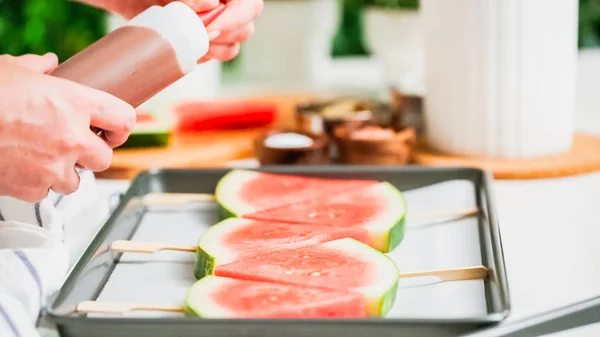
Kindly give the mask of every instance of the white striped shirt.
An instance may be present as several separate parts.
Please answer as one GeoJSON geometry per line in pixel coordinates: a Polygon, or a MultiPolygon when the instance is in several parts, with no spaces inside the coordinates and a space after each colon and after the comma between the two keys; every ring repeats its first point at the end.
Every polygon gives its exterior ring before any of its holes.
{"type": "MultiPolygon", "coordinates": [[[[69,253],[68,244],[65,240],[65,224],[74,219],[90,204],[98,202],[93,173],[86,171],[82,171],[79,191],[67,196],[58,195],[52,192],[47,198],[38,203],[29,203],[9,197],[0,197],[0,337],[38,337],[38,321],[47,304],[46,299],[60,288],[73,259],[69,253]]],[[[87,236],[84,240],[91,239],[87,236]]]]}

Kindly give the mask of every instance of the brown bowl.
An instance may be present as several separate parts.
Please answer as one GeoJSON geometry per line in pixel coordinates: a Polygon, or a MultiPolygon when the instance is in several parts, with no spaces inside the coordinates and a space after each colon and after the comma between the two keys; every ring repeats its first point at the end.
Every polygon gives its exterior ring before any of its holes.
{"type": "Polygon", "coordinates": [[[351,136],[356,131],[343,125],[336,128],[334,133],[338,156],[338,161],[343,164],[368,165],[404,165],[410,162],[416,143],[416,131],[412,128],[405,128],[400,131],[395,132],[393,138],[375,139],[356,139],[351,136]]]}
{"type": "Polygon", "coordinates": [[[280,133],[287,133],[283,131],[267,131],[255,139],[254,145],[257,157],[261,165],[321,165],[330,163],[329,138],[325,135],[315,135],[293,131],[292,132],[310,137],[313,141],[312,146],[292,148],[278,148],[266,146],[264,142],[270,136],[280,133]]]}
{"type": "Polygon", "coordinates": [[[366,99],[340,98],[339,99],[316,101],[301,104],[296,107],[296,123],[299,131],[314,134],[327,134],[332,136],[336,127],[345,123],[352,118],[356,118],[358,113],[366,117],[362,120],[370,121],[377,120],[382,116],[387,115],[388,107],[384,104],[366,99]]]}

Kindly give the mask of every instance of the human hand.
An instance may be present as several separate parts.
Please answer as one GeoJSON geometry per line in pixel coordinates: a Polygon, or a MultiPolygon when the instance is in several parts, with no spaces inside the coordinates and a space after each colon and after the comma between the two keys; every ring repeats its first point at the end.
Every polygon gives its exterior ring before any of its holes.
{"type": "Polygon", "coordinates": [[[263,0],[226,0],[226,7],[225,11],[206,27],[212,38],[208,53],[198,63],[206,62],[211,59],[216,59],[222,61],[227,61],[233,59],[239,54],[240,48],[240,44],[248,40],[254,34],[254,21],[262,12],[264,5],[263,0]]]}
{"type": "MultiPolygon", "coordinates": [[[[222,61],[227,61],[234,58],[239,54],[240,48],[240,44],[246,41],[254,32],[254,21],[262,12],[264,4],[262,0],[226,0],[226,7],[225,11],[206,27],[210,34],[212,39],[208,53],[198,63],[202,63],[212,59],[216,59],[222,61]]],[[[78,0],[85,3],[96,6],[100,5],[107,10],[121,15],[127,19],[132,18],[152,5],[159,5],[163,6],[175,0],[78,0]]],[[[217,7],[221,1],[218,0],[181,0],[186,3],[195,11],[199,13],[207,12],[217,7]]]]}
{"type": "Polygon", "coordinates": [[[58,59],[56,55],[52,53],[48,53],[42,56],[32,54],[28,54],[17,56],[7,55],[9,54],[0,55],[0,62],[11,62],[22,67],[24,67],[34,71],[47,74],[56,68],[58,64],[58,59]]]}
{"type": "Polygon", "coordinates": [[[69,194],[75,192],[79,186],[79,176],[75,169],[76,165],[95,171],[102,171],[108,168],[112,159],[112,149],[126,141],[135,123],[135,110],[128,104],[106,93],[46,74],[57,66],[57,57],[51,53],[43,56],[31,55],[16,57],[4,55],[0,57],[0,121],[0,195],[6,195],[30,202],[36,202],[46,197],[50,189],[58,193],[69,194]],[[105,131],[105,139],[100,138],[89,129],[93,126],[105,131]]]}

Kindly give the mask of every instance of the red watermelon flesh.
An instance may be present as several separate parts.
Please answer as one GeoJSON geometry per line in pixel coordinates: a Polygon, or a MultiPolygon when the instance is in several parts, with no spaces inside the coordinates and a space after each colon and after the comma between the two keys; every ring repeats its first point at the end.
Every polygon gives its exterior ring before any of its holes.
{"type": "Polygon", "coordinates": [[[262,282],[248,281],[212,276],[207,276],[195,284],[188,293],[186,304],[187,311],[199,316],[207,318],[301,318],[305,319],[316,318],[366,318],[366,303],[363,296],[357,293],[262,282]]]}
{"type": "Polygon", "coordinates": [[[285,249],[293,249],[317,244],[343,238],[352,238],[361,242],[367,243],[369,239],[367,231],[361,228],[352,228],[299,224],[293,224],[237,218],[230,218],[213,226],[203,233],[198,241],[198,251],[194,273],[197,279],[212,274],[215,266],[222,265],[259,254],[285,249]]]}
{"type": "Polygon", "coordinates": [[[249,225],[227,233],[220,239],[220,244],[228,249],[240,252],[239,256],[243,256],[247,254],[255,255],[257,250],[271,250],[283,247],[290,249],[334,240],[344,238],[353,238],[362,242],[368,242],[368,235],[366,231],[360,228],[339,228],[327,226],[296,224],[292,224],[273,222],[242,219],[238,219],[241,221],[245,220],[250,222],[249,225]]]}
{"type": "Polygon", "coordinates": [[[215,267],[215,275],[244,280],[277,283],[327,289],[356,292],[362,294],[367,302],[367,311],[369,315],[379,315],[390,308],[394,300],[399,272],[394,262],[386,256],[364,244],[352,239],[341,239],[312,246],[282,251],[272,254],[259,255],[221,266],[215,267]]]}
{"type": "Polygon", "coordinates": [[[233,170],[220,180],[216,190],[216,199],[229,215],[238,216],[260,210],[288,204],[310,199],[344,192],[353,191],[376,184],[375,180],[363,180],[327,179],[279,174],[242,170],[233,170]]]}
{"type": "Polygon", "coordinates": [[[347,255],[334,250],[330,250],[322,247],[311,246],[307,249],[290,250],[273,254],[262,255],[242,260],[229,264],[216,267],[215,275],[220,276],[261,281],[271,281],[315,287],[342,289],[354,289],[369,285],[374,281],[374,270],[369,261],[358,259],[349,259],[347,255]],[[355,277],[349,277],[350,273],[361,273],[355,277]]]}
{"type": "Polygon", "coordinates": [[[366,186],[355,191],[317,198],[267,209],[243,215],[244,218],[259,220],[277,221],[290,223],[322,225],[328,226],[351,227],[363,228],[369,232],[371,246],[383,252],[387,252],[395,248],[399,243],[403,235],[406,206],[404,199],[401,193],[388,183],[379,183],[366,186]]]}
{"type": "Polygon", "coordinates": [[[318,198],[274,208],[264,210],[244,215],[244,217],[250,219],[278,221],[290,223],[310,224],[340,226],[362,226],[372,220],[382,211],[386,209],[387,203],[383,196],[373,194],[360,190],[355,192],[336,195],[330,197],[318,198]]]}

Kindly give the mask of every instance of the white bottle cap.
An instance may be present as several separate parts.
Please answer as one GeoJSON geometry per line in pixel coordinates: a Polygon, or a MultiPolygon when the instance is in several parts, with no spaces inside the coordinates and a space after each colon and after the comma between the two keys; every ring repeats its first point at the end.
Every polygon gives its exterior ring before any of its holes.
{"type": "Polygon", "coordinates": [[[197,61],[205,55],[208,51],[210,45],[208,34],[204,25],[197,13],[193,11],[190,7],[182,2],[174,1],[163,7],[157,6],[152,6],[129,21],[125,26],[138,26],[152,29],[162,35],[173,47],[182,71],[187,74],[195,68],[197,61]]]}

